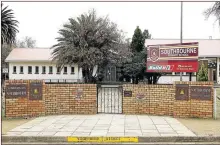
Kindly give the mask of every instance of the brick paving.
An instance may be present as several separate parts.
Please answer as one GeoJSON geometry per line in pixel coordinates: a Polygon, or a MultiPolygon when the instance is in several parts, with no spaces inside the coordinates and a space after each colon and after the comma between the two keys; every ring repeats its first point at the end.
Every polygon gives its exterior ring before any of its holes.
{"type": "Polygon", "coordinates": [[[182,124],[178,120],[171,117],[159,116],[137,115],[108,114],[99,114],[95,115],[63,115],[55,116],[39,117],[26,123],[11,130],[5,135],[10,136],[149,136],[192,136],[196,136],[195,134],[182,124]]]}

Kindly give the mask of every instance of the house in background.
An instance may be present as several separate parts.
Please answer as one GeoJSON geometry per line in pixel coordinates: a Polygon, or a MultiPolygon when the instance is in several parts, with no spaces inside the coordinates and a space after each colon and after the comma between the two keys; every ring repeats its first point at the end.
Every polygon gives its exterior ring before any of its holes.
{"type": "MultiPolygon", "coordinates": [[[[216,83],[220,84],[220,39],[185,39],[184,38],[183,43],[190,42],[198,42],[199,44],[199,60],[204,59],[208,60],[208,77],[209,81],[213,81],[216,83]]],[[[178,39],[146,39],[145,42],[145,47],[147,47],[147,45],[168,44],[176,43],[180,43],[180,40],[178,39]]],[[[175,81],[179,81],[180,79],[180,73],[176,73],[172,72],[174,73],[168,73],[160,78],[158,82],[159,83],[163,84],[166,83],[172,83],[175,81]]],[[[183,76],[183,81],[189,81],[189,73],[185,73],[184,71],[183,76]]],[[[194,72],[192,76],[192,81],[196,81],[196,72],[194,72]]]]}
{"type": "MultiPolygon", "coordinates": [[[[5,61],[9,63],[9,79],[20,79],[24,80],[33,79],[41,79],[45,80],[45,82],[76,82],[81,82],[83,79],[82,73],[82,69],[78,67],[77,63],[71,66],[67,65],[61,70],[59,70],[61,69],[56,67],[56,62],[52,61],[52,55],[53,49],[45,48],[14,48],[8,56],[5,61]]],[[[96,72],[97,68],[94,68],[94,73],[96,72]]]]}

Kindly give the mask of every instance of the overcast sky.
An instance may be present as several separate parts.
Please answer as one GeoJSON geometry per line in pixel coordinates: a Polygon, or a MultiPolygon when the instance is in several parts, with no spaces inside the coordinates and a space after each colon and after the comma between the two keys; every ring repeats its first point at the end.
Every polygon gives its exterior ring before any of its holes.
{"type": "MultiPolygon", "coordinates": [[[[28,35],[37,41],[37,47],[50,47],[57,42],[55,39],[58,35],[58,31],[62,26],[71,17],[75,17],[93,8],[96,9],[98,15],[101,16],[109,15],[110,20],[118,24],[118,27],[123,30],[128,38],[132,38],[136,26],[140,26],[141,30],[148,29],[152,35],[154,39],[160,38],[167,39],[180,39],[180,2],[6,2],[3,4],[14,10],[15,16],[19,23],[19,27],[18,40],[28,35]]],[[[208,20],[204,18],[203,11],[212,5],[212,2],[184,2],[183,7],[183,39],[208,39],[210,35],[214,39],[220,39],[220,31],[217,23],[214,24],[216,18],[212,17],[208,20]]]]}

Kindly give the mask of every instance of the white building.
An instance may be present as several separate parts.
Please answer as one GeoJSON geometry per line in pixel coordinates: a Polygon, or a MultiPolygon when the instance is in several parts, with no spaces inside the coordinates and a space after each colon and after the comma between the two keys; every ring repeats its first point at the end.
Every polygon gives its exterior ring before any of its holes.
{"type": "MultiPolygon", "coordinates": [[[[209,80],[217,83],[220,84],[220,39],[185,39],[184,38],[183,43],[190,42],[198,42],[199,44],[199,59],[208,59],[210,65],[211,64],[215,64],[215,67],[211,68],[208,69],[208,72],[209,80]]],[[[150,45],[165,44],[180,43],[180,40],[178,39],[146,39],[145,42],[145,46],[150,45]]],[[[174,72],[171,74],[167,74],[166,76],[162,76],[159,80],[158,83],[172,83],[175,81],[179,81],[180,79],[180,73],[175,73],[174,72]]],[[[183,73],[183,81],[189,81],[189,73],[183,73]]],[[[196,79],[196,73],[193,73],[192,77],[192,81],[195,81],[196,79]]]]}
{"type": "Polygon", "coordinates": [[[49,81],[53,82],[57,82],[59,79],[59,82],[63,81],[72,82],[81,81],[82,79],[82,69],[78,67],[77,63],[71,66],[67,65],[60,72],[60,68],[56,68],[56,62],[52,61],[52,49],[44,48],[16,48],[12,50],[12,51],[6,59],[5,61],[9,63],[9,79],[20,79],[24,80],[31,79],[43,79],[47,82],[49,81]]]}

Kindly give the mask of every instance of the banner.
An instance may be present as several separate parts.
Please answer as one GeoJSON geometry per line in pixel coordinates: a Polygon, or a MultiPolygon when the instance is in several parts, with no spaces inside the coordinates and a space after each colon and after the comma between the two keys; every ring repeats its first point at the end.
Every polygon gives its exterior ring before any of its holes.
{"type": "Polygon", "coordinates": [[[149,45],[147,48],[147,55],[148,53],[147,62],[147,72],[197,72],[198,70],[198,42],[192,42],[192,43],[172,44],[153,45],[149,45]]]}

